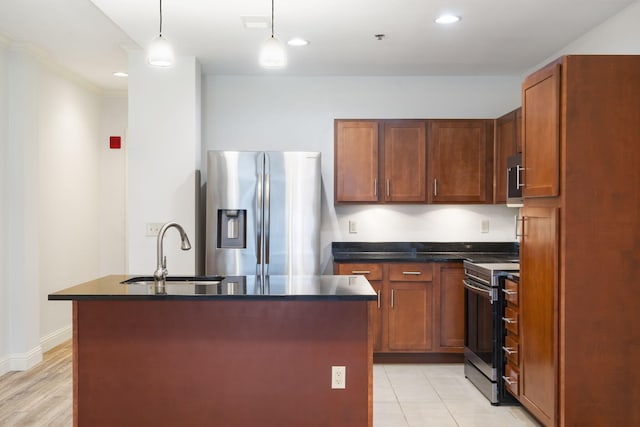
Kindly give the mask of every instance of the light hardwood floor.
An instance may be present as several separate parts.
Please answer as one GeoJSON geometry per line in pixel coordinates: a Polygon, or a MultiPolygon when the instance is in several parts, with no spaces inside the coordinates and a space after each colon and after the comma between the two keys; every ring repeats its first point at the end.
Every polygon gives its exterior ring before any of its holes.
{"type": "Polygon", "coordinates": [[[0,426],[14,427],[25,426],[33,427],[38,426],[65,427],[72,426],[72,342],[68,341],[44,354],[42,362],[28,371],[20,372],[10,372],[0,377],[0,426]]]}

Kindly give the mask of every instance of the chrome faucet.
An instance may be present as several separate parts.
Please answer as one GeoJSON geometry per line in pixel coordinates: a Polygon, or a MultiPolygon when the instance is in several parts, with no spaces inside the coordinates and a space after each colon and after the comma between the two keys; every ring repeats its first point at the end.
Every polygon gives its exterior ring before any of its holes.
{"type": "Polygon", "coordinates": [[[163,255],[163,241],[166,231],[170,228],[174,227],[179,231],[181,239],[181,249],[185,251],[191,249],[191,246],[187,235],[182,226],[174,222],[170,222],[163,225],[157,236],[157,267],[154,273],[154,279],[158,293],[164,293],[165,285],[165,281],[168,272],[166,266],[166,256],[163,255]]]}

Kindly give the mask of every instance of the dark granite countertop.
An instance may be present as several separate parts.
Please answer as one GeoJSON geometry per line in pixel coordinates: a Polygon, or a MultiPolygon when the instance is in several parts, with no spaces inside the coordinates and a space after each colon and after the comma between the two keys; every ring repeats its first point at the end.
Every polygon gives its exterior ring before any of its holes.
{"type": "Polygon", "coordinates": [[[166,294],[158,294],[152,279],[143,283],[123,284],[122,282],[133,277],[128,275],[110,275],[58,291],[48,295],[48,300],[264,300],[313,300],[324,301],[333,300],[337,301],[372,300],[376,299],[376,294],[367,280],[362,276],[268,276],[263,283],[257,276],[231,276],[208,281],[207,284],[185,281],[167,281],[166,294]]]}
{"type": "Polygon", "coordinates": [[[451,262],[467,260],[480,263],[519,261],[519,244],[510,242],[368,242],[332,242],[332,249],[334,262],[354,263],[367,262],[451,262]]]}

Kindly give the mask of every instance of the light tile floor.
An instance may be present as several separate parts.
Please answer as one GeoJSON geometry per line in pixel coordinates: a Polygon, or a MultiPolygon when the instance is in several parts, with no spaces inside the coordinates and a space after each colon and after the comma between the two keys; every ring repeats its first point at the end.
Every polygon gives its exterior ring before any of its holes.
{"type": "Polygon", "coordinates": [[[493,406],[464,376],[462,364],[404,364],[400,365],[386,364],[375,364],[373,372],[373,427],[380,427],[514,427],[537,427],[541,425],[520,406],[493,406]]]}

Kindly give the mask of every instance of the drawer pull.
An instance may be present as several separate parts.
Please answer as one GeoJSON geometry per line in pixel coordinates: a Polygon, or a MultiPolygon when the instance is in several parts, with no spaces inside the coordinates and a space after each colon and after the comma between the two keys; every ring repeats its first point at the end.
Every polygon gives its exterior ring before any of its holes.
{"type": "Polygon", "coordinates": [[[504,317],[502,317],[502,320],[507,323],[510,324],[515,324],[517,323],[517,319],[508,318],[504,317]]]}
{"type": "Polygon", "coordinates": [[[511,386],[517,384],[517,381],[513,381],[507,376],[502,376],[503,380],[509,385],[511,386]]]}
{"type": "Polygon", "coordinates": [[[502,292],[507,295],[509,296],[512,295],[517,295],[517,291],[510,290],[506,289],[502,289],[502,292]]]}
{"type": "Polygon", "coordinates": [[[381,292],[379,289],[377,292],[377,308],[380,309],[381,305],[381,292]]]}
{"type": "Polygon", "coordinates": [[[369,274],[372,273],[368,270],[352,270],[351,274],[369,274]]]}
{"type": "Polygon", "coordinates": [[[516,349],[504,346],[502,347],[504,351],[507,355],[511,355],[516,354],[518,353],[516,349]]]}
{"type": "Polygon", "coordinates": [[[418,271],[403,271],[402,274],[405,275],[421,275],[422,273],[418,271]]]}
{"type": "Polygon", "coordinates": [[[390,304],[391,302],[391,308],[394,308],[394,299],[395,289],[392,289],[391,292],[391,299],[390,304]]]}

